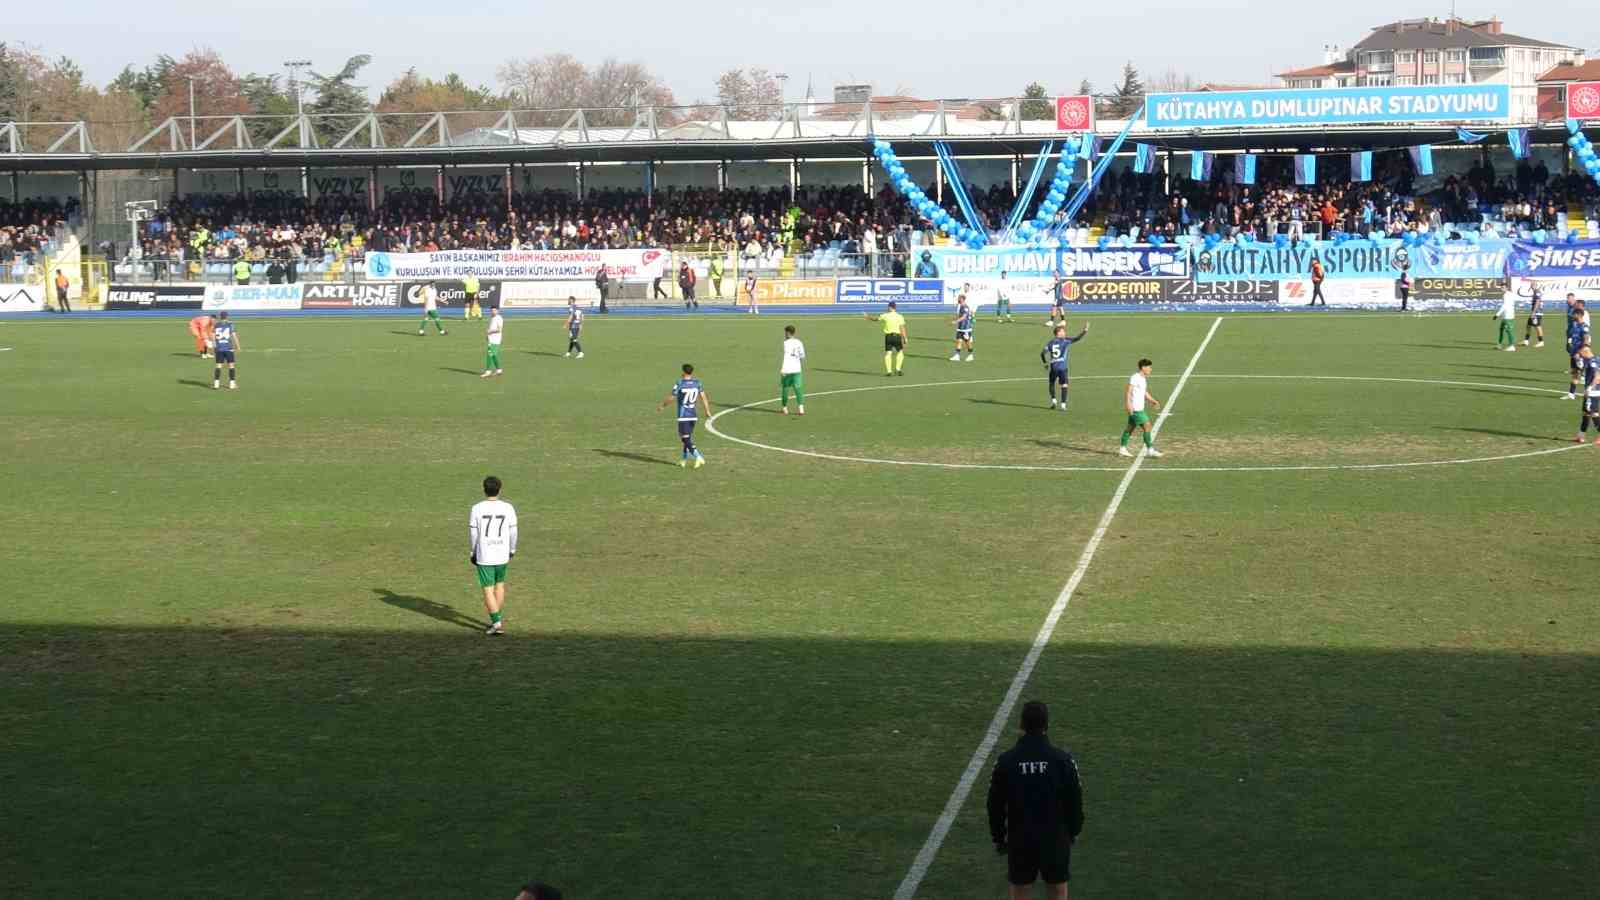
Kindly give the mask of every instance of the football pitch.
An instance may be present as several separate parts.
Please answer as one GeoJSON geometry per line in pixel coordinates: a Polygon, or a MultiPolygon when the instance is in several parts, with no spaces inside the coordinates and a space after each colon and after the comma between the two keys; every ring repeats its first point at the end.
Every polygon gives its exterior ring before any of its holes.
{"type": "Polygon", "coordinates": [[[1590,495],[1599,447],[1576,445],[1557,316],[1546,348],[1495,353],[1487,315],[1102,314],[1073,352],[1070,411],[1047,408],[1037,312],[1004,326],[980,312],[975,362],[951,362],[946,317],[913,316],[905,377],[884,377],[879,327],[855,317],[787,317],[776,309],[760,317],[589,317],[583,361],[567,359],[560,319],[510,318],[501,378],[484,381],[481,321],[418,338],[414,318],[238,318],[240,391],[215,391],[180,319],[0,321],[0,798],[0,895],[55,899],[112,889],[117,897],[506,897],[534,877],[581,898],[889,898],[910,881],[922,898],[1003,897],[1005,872],[987,837],[984,766],[938,839],[929,839],[1031,650],[1040,650],[1021,697],[1052,704],[1051,738],[1075,751],[1085,782],[1087,824],[1073,856],[1074,897],[1584,896],[1600,881],[1600,624],[1590,495]],[[510,569],[505,637],[492,638],[468,560],[467,511],[493,473],[521,515],[521,548],[510,569]],[[1117,457],[1123,387],[1141,355],[1156,361],[1150,391],[1168,404],[1153,460],[1117,457]],[[684,361],[694,363],[719,417],[696,435],[708,466],[682,470],[672,413],[655,411],[684,361]],[[808,345],[806,417],[777,414],[778,349],[788,322],[808,345]]]}

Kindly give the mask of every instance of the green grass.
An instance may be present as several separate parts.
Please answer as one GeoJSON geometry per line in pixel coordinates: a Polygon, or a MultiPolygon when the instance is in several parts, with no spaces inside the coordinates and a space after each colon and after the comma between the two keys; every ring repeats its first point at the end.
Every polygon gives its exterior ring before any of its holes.
{"type": "MultiPolygon", "coordinates": [[[[54,899],[113,884],[120,897],[504,897],[529,876],[556,882],[574,897],[888,898],[905,874],[1124,472],[1114,450],[1123,380],[1140,354],[1156,359],[1155,394],[1167,399],[1213,316],[1103,315],[1074,353],[1072,412],[1044,409],[1037,325],[979,323],[977,363],[949,363],[944,321],[914,316],[907,377],[884,379],[876,327],[852,318],[796,318],[810,353],[808,417],[775,416],[771,403],[727,414],[717,426],[746,440],[828,454],[930,462],[1058,466],[1057,472],[857,464],[763,451],[700,433],[708,468],[682,472],[670,415],[653,411],[682,361],[695,362],[718,409],[774,396],[781,315],[668,319],[591,319],[584,361],[568,361],[555,319],[511,319],[503,380],[482,382],[479,324],[417,339],[411,319],[242,319],[241,391],[212,392],[209,365],[191,357],[181,320],[1,322],[0,448],[0,895],[54,899]],[[524,523],[502,640],[488,640],[466,556],[465,513],[486,473],[501,475],[524,523]]],[[[1226,316],[1139,474],[1025,693],[1053,702],[1055,739],[1074,748],[1086,779],[1088,824],[1073,867],[1075,896],[1584,896],[1600,877],[1594,837],[1600,794],[1600,632],[1587,530],[1594,448],[1463,465],[1368,469],[1179,471],[1421,462],[1554,451],[1571,439],[1577,407],[1555,399],[1564,381],[1561,349],[1495,354],[1486,316],[1226,316]]],[[[1000,897],[1004,872],[988,843],[979,783],[918,894],[928,898],[1000,897]]]]}

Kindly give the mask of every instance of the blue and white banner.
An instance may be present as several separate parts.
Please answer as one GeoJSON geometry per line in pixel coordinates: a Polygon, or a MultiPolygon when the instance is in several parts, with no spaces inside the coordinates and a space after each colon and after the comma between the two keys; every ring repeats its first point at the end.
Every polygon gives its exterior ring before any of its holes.
{"type": "Polygon", "coordinates": [[[1238,157],[1235,171],[1237,183],[1241,185],[1256,185],[1257,159],[1257,154],[1243,154],[1238,157]]]}
{"type": "Polygon", "coordinates": [[[1369,151],[1362,151],[1351,154],[1350,167],[1350,181],[1355,182],[1370,182],[1372,178],[1373,153],[1369,151]]]}
{"type": "Polygon", "coordinates": [[[1476,84],[1213,92],[1157,93],[1147,95],[1146,120],[1152,128],[1169,128],[1481,121],[1502,121],[1510,117],[1510,86],[1503,84],[1476,84]]]}
{"type": "Polygon", "coordinates": [[[944,291],[943,279],[931,278],[897,279],[893,278],[840,278],[836,286],[836,302],[842,304],[886,304],[891,301],[900,304],[942,304],[944,291]]]}
{"type": "Polygon", "coordinates": [[[230,310],[259,311],[284,311],[301,309],[305,285],[300,283],[271,285],[214,285],[207,288],[201,307],[207,311],[230,310]]]}
{"type": "Polygon", "coordinates": [[[1337,241],[1304,241],[1280,247],[1270,243],[1224,244],[1196,253],[1195,280],[1201,282],[1244,280],[1298,281],[1310,279],[1312,259],[1321,259],[1328,280],[1394,278],[1404,269],[1415,278],[1495,278],[1504,276],[1512,242],[1501,240],[1441,244],[1427,243],[1408,248],[1399,240],[1374,243],[1364,240],[1337,241]]]}
{"type": "Polygon", "coordinates": [[[1316,171],[1317,159],[1315,155],[1309,154],[1298,154],[1294,158],[1296,185],[1314,185],[1316,181],[1316,171]]]}
{"type": "Polygon", "coordinates": [[[1434,174],[1432,147],[1429,143],[1408,148],[1417,176],[1430,176],[1434,174]]]}
{"type": "Polygon", "coordinates": [[[939,276],[950,282],[958,282],[971,278],[993,278],[1005,273],[1008,278],[1092,277],[1119,278],[1181,277],[1189,275],[1188,252],[1180,248],[1158,248],[1146,246],[1122,248],[1076,248],[1048,249],[1021,247],[989,247],[978,250],[956,247],[928,248],[939,276]]]}
{"type": "Polygon", "coordinates": [[[1152,145],[1136,143],[1133,171],[1138,174],[1149,174],[1154,171],[1155,157],[1155,149],[1152,145]]]}
{"type": "Polygon", "coordinates": [[[1514,158],[1520,160],[1528,158],[1530,152],[1529,129],[1525,128],[1507,130],[1507,137],[1508,143],[1514,158]]]}
{"type": "Polygon", "coordinates": [[[1191,171],[1190,176],[1191,180],[1199,182],[1209,181],[1212,173],[1214,155],[1208,152],[1195,150],[1191,152],[1191,171]]]}
{"type": "Polygon", "coordinates": [[[1520,241],[1512,242],[1512,250],[1508,268],[1511,275],[1526,278],[1573,278],[1600,275],[1600,240],[1581,240],[1572,243],[1542,244],[1520,241]]]}

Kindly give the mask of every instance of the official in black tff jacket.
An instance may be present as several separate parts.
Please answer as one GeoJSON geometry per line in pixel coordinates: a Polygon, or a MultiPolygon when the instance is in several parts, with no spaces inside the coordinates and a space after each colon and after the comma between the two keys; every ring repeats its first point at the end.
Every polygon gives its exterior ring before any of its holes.
{"type": "Polygon", "coordinates": [[[1035,700],[1023,705],[1021,720],[1023,734],[1012,749],[1000,755],[994,767],[987,802],[990,832],[998,852],[1007,856],[1011,900],[1028,900],[1034,883],[1042,877],[1053,900],[1067,900],[1072,844],[1082,829],[1084,820],[1082,790],[1077,766],[1070,752],[1052,745],[1047,738],[1048,706],[1035,700]]]}
{"type": "Polygon", "coordinates": [[[602,314],[609,314],[608,303],[610,288],[610,279],[603,263],[598,269],[595,279],[595,283],[600,299],[598,312],[602,314]]]}

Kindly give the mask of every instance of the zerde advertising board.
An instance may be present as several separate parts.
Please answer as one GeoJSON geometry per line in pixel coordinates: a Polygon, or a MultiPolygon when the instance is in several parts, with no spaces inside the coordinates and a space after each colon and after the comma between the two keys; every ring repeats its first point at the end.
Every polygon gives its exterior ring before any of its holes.
{"type": "Polygon", "coordinates": [[[942,304],[944,291],[943,279],[931,278],[897,279],[893,278],[840,278],[836,287],[836,302],[840,304],[885,304],[889,302],[900,304],[942,304]]]}

